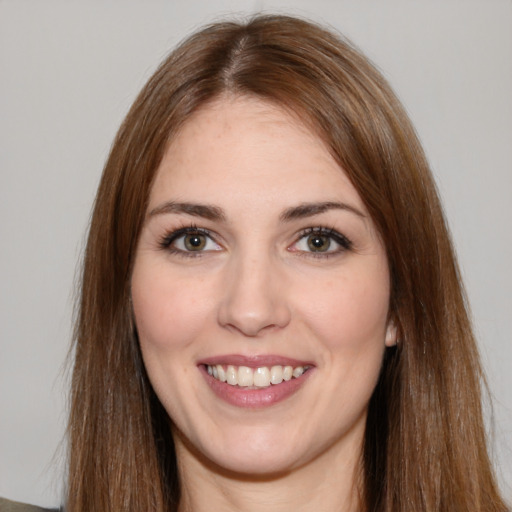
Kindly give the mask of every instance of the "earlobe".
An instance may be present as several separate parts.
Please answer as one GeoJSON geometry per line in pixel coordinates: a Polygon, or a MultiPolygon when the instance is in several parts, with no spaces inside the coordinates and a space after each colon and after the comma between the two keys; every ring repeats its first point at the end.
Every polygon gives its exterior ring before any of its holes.
{"type": "Polygon", "coordinates": [[[385,341],[386,348],[387,347],[391,347],[396,346],[397,342],[397,329],[395,321],[393,319],[389,319],[386,330],[385,341]]]}

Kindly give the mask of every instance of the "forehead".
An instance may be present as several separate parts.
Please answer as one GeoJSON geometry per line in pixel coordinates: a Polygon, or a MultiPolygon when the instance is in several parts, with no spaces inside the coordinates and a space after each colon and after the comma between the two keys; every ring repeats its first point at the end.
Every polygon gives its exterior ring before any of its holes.
{"type": "Polygon", "coordinates": [[[301,201],[350,200],[358,207],[363,208],[360,198],[344,172],[331,155],[322,139],[296,117],[281,107],[269,102],[251,97],[224,97],[199,109],[184,125],[168,147],[157,173],[150,199],[150,207],[175,195],[175,199],[200,201],[212,203],[212,195],[220,194],[225,202],[229,198],[247,200],[247,206],[255,199],[272,204],[287,202],[296,203],[301,201]]]}

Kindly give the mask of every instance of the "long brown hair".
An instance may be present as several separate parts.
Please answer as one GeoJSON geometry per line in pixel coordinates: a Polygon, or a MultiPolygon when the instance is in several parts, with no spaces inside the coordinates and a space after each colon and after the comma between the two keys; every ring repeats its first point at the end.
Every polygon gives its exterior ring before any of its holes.
{"type": "Polygon", "coordinates": [[[279,104],[299,116],[325,142],[358,191],[386,246],[392,282],[390,313],[399,330],[399,344],[385,353],[380,379],[370,402],[362,459],[361,508],[370,512],[497,511],[506,510],[497,490],[488,456],[481,407],[482,373],[457,265],[432,176],[418,139],[401,105],[381,75],[350,43],[308,22],[284,16],[259,16],[246,23],[216,23],[189,38],[165,60],[139,95],[116,136],[97,194],[83,266],[83,278],[75,335],[75,353],[69,426],[69,472],[67,505],[70,512],[140,510],[176,511],[180,489],[168,416],[150,387],[141,359],[130,303],[131,269],[154,175],[169,142],[192,113],[223,93],[256,96],[279,104]]]}

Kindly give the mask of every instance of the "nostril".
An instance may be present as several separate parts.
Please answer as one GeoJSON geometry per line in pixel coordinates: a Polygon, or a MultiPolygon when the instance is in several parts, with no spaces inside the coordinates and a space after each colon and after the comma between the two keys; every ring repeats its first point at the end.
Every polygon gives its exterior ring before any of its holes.
{"type": "Polygon", "coordinates": [[[237,332],[247,337],[252,338],[257,338],[262,336],[266,334],[280,329],[279,325],[273,324],[268,325],[257,322],[244,321],[242,322],[238,321],[234,323],[226,323],[224,327],[234,332],[237,332]]]}

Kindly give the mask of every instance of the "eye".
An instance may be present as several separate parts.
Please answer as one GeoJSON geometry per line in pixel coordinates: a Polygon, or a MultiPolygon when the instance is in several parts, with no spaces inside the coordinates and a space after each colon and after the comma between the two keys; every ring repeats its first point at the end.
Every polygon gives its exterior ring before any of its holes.
{"type": "Polygon", "coordinates": [[[306,237],[305,238],[307,245],[308,249],[313,252],[324,252],[328,251],[331,246],[332,240],[327,235],[319,234],[314,234],[306,237]]]}
{"type": "Polygon", "coordinates": [[[214,241],[210,232],[201,228],[191,227],[178,229],[167,235],[161,240],[160,245],[163,248],[175,253],[179,253],[183,255],[193,255],[190,253],[200,253],[212,251],[218,251],[222,250],[222,247],[214,241]]]}
{"type": "Polygon", "coordinates": [[[319,256],[326,255],[330,255],[348,250],[352,247],[352,243],[343,235],[335,230],[317,227],[319,228],[310,228],[300,234],[300,238],[292,246],[289,250],[307,253],[311,253],[319,256]]]}

